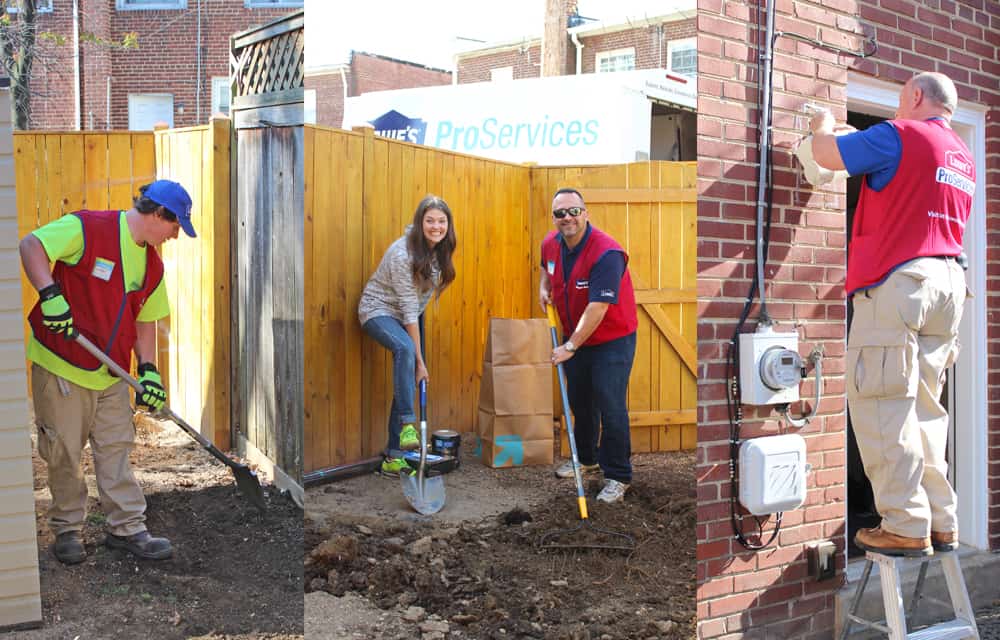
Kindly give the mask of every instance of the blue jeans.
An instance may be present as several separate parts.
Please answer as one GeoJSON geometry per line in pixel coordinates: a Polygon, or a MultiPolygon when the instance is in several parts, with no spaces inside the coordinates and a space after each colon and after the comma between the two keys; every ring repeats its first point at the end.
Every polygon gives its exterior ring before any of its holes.
{"type": "MultiPolygon", "coordinates": [[[[387,451],[399,450],[399,438],[403,424],[414,424],[417,418],[414,412],[416,351],[412,339],[400,322],[391,316],[378,316],[368,320],[362,327],[365,332],[393,354],[393,400],[388,423],[388,432],[387,451]]],[[[423,316],[421,315],[418,322],[422,353],[424,341],[423,316]]]]}
{"type": "Polygon", "coordinates": [[[570,406],[574,416],[575,437],[580,464],[599,464],[606,478],[629,484],[632,479],[630,429],[627,401],[627,388],[636,348],[636,333],[595,346],[579,348],[574,356],[564,363],[570,406]]]}

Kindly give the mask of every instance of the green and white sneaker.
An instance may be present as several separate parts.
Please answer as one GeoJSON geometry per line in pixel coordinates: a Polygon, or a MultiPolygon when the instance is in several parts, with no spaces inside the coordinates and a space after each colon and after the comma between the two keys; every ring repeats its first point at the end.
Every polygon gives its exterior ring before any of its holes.
{"type": "Polygon", "coordinates": [[[397,476],[403,474],[412,476],[413,470],[403,458],[387,458],[382,462],[380,470],[382,474],[397,476]]]}
{"type": "Polygon", "coordinates": [[[399,440],[401,450],[416,450],[420,448],[420,441],[419,434],[412,424],[403,425],[399,440]]]}

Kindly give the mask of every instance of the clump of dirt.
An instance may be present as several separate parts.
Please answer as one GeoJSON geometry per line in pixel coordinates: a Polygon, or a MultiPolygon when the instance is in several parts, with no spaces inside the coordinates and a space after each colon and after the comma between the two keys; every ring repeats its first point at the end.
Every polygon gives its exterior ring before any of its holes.
{"type": "MultiPolygon", "coordinates": [[[[479,522],[443,523],[365,518],[341,514],[325,520],[323,527],[307,518],[305,537],[306,549],[357,548],[354,557],[313,552],[305,560],[305,591],[324,591],[338,597],[348,593],[360,595],[382,610],[398,610],[403,621],[434,637],[499,638],[605,639],[690,638],[695,636],[695,502],[692,476],[646,475],[632,485],[624,504],[607,505],[588,500],[592,526],[629,535],[635,542],[631,552],[608,550],[541,550],[537,544],[544,533],[581,524],[574,493],[560,492],[537,505],[517,508],[479,522]]],[[[571,541],[596,543],[610,539],[599,531],[584,527],[572,534],[571,541]]],[[[383,638],[412,637],[415,629],[382,630],[383,638]]],[[[592,480],[586,494],[594,496],[601,484],[592,480]]]]}

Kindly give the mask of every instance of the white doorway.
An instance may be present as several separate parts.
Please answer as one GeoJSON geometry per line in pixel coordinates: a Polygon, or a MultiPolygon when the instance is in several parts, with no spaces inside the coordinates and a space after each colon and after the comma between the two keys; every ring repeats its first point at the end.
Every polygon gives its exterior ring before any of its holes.
{"type": "MultiPolygon", "coordinates": [[[[953,128],[963,139],[973,154],[978,178],[972,213],[965,237],[965,251],[969,258],[970,267],[966,274],[969,288],[973,295],[966,304],[960,331],[962,351],[949,380],[949,399],[953,438],[949,441],[950,471],[958,497],[959,534],[961,543],[983,550],[988,550],[987,417],[986,270],[985,142],[985,107],[961,102],[951,122],[953,128]]],[[[891,119],[897,106],[901,85],[887,82],[851,72],[847,78],[848,110],[891,119]]]]}

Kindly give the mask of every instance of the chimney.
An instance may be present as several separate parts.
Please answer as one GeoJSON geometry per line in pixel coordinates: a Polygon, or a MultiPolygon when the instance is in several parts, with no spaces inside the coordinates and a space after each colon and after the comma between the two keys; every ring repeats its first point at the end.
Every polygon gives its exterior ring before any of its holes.
{"type": "Polygon", "coordinates": [[[565,75],[571,67],[570,54],[570,41],[567,32],[567,17],[577,12],[577,0],[545,0],[546,4],[544,27],[541,50],[541,76],[565,75]]]}

